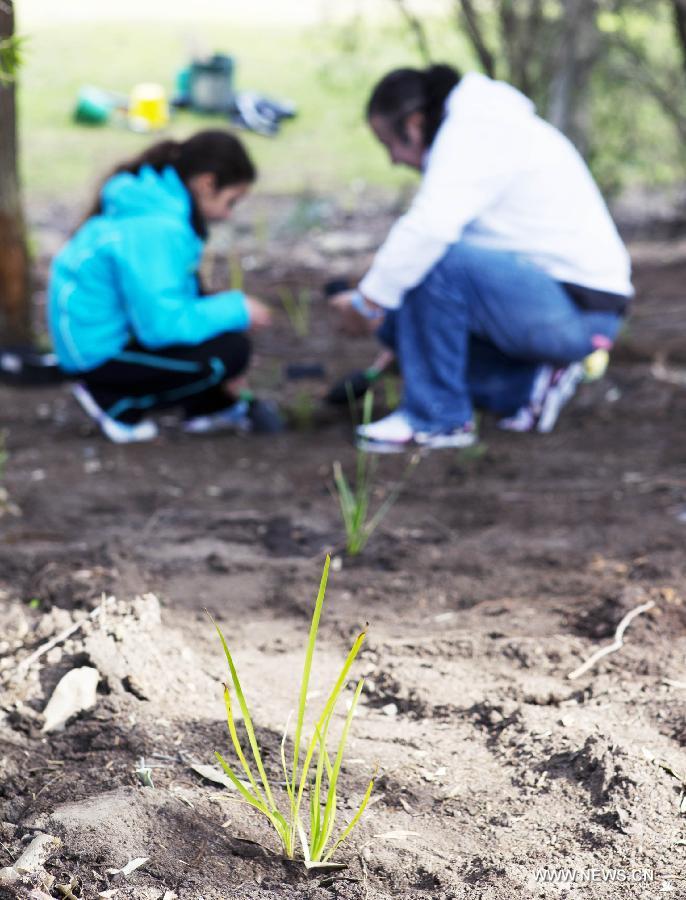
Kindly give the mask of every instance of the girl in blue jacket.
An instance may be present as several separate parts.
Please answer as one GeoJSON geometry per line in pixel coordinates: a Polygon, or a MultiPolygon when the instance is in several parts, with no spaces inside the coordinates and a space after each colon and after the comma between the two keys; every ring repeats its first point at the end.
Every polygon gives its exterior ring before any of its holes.
{"type": "Polygon", "coordinates": [[[232,425],[249,428],[255,403],[239,397],[251,349],[246,332],[270,325],[270,312],[264,304],[236,289],[203,297],[197,272],[209,224],[225,220],[256,178],[256,170],[239,140],[222,130],[205,130],[182,142],[169,140],[154,145],[136,159],[120,166],[104,185],[94,208],[53,262],[48,293],[49,327],[61,367],[77,379],[73,394],[109,439],[120,443],[152,439],[157,433],[156,424],[145,416],[152,410],[181,405],[187,431],[199,432],[232,425]]]}

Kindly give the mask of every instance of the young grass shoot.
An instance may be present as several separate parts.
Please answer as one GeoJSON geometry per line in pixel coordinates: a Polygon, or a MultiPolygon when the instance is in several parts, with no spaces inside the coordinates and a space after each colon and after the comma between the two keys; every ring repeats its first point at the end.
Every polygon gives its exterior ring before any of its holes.
{"type": "Polygon", "coordinates": [[[288,722],[281,742],[281,757],[286,797],[276,781],[267,774],[256,736],[249,708],[231,652],[217,623],[212,620],[221,640],[230,673],[230,684],[225,684],[224,697],[229,733],[240,767],[229,765],[219,752],[215,754],[225,773],[243,801],[262,813],[277,832],[285,857],[296,859],[299,847],[306,868],[338,867],[330,859],[357,825],[370,799],[374,781],[370,781],[356,812],[345,826],[336,834],[339,779],[345,749],[353,717],[363,686],[363,678],[357,682],[337,747],[331,747],[330,725],[347,683],[350,670],[365,640],[366,632],[362,631],[355,640],[310,734],[306,737],[305,717],[309,707],[308,696],[314,652],[327,583],[330,561],[327,556],[314,609],[306,649],[298,700],[294,737],[290,747],[288,722]],[[239,738],[234,711],[236,701],[242,715],[248,746],[239,738]]]}
{"type": "Polygon", "coordinates": [[[302,288],[296,292],[293,288],[283,287],[279,292],[279,296],[290,323],[296,335],[301,338],[307,337],[310,331],[310,316],[312,300],[312,291],[307,288],[302,288]]]}
{"type": "MultiPolygon", "coordinates": [[[[356,452],[355,477],[353,482],[349,482],[339,461],[333,462],[333,472],[335,489],[346,534],[346,549],[349,555],[357,555],[363,550],[372,535],[398,498],[407,478],[420,460],[417,454],[412,456],[402,477],[391,489],[375,513],[370,514],[377,457],[369,454],[358,448],[356,452]]],[[[373,396],[372,391],[366,391],[363,403],[363,421],[366,425],[371,419],[373,396]]]]}

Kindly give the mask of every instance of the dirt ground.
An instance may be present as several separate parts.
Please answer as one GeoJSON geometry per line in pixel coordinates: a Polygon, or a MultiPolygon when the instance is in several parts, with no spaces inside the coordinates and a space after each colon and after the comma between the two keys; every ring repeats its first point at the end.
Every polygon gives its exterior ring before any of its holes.
{"type": "MultiPolygon", "coordinates": [[[[182,436],[167,419],[160,439],[148,445],[120,447],[106,443],[84,419],[65,387],[0,391],[8,457],[4,480],[9,497],[0,525],[0,866],[10,866],[37,832],[58,836],[63,843],[47,863],[53,896],[198,900],[221,898],[457,898],[686,896],[686,558],[686,337],[682,329],[686,255],[679,245],[636,245],[638,295],[632,320],[604,380],[583,386],[551,436],[503,434],[484,417],[480,452],[436,452],[422,459],[389,515],[359,558],[341,554],[342,527],[331,491],[334,459],[352,474],[354,459],[349,412],[327,410],[318,400],[328,382],[372,357],[373,344],[350,344],[336,336],[318,289],[329,274],[360,270],[377,233],[346,218],[333,240],[308,234],[287,245],[279,263],[252,255],[247,286],[274,301],[278,326],[257,341],[256,385],[288,406],[293,428],[277,438],[182,436]],[[326,551],[335,550],[312,687],[325,692],[361,623],[371,627],[355,671],[367,679],[342,775],[340,820],[347,821],[378,764],[373,803],[339,856],[348,869],[322,878],[280,858],[269,826],[225,789],[200,778],[190,764],[213,762],[215,749],[231,755],[222,702],[223,656],[203,607],[219,620],[232,647],[269,763],[278,773],[278,743],[295,698],[311,611],[326,551]],[[99,670],[97,705],[53,734],[42,733],[44,707],[62,674],[81,665],[99,670]],[[313,287],[312,333],[299,339],[278,307],[277,286],[313,287]],[[629,624],[625,646],[575,681],[567,675],[612,637],[624,613],[652,599],[654,606],[629,624]],[[21,662],[43,643],[111,597],[99,615],[28,667],[21,662]],[[294,362],[322,363],[324,380],[288,381],[283,366],[294,362]],[[557,885],[536,880],[556,867],[574,869],[583,883],[557,885]],[[154,787],[143,786],[135,773],[142,763],[152,767],[154,787]],[[148,860],[128,876],[116,871],[140,856],[148,860]]],[[[404,460],[381,458],[375,474],[377,504],[404,471],[404,460]]],[[[393,385],[376,393],[380,411],[398,389],[393,385]]],[[[214,257],[218,284],[222,270],[221,246],[214,257]]]]}

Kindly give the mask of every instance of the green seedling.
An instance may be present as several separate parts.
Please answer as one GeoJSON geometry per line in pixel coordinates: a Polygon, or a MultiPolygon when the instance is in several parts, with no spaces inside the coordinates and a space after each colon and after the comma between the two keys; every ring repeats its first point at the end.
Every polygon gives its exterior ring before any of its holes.
{"type": "Polygon", "coordinates": [[[460,464],[472,464],[478,462],[486,456],[488,451],[488,445],[480,442],[471,446],[462,448],[457,451],[457,462],[460,464]]]}
{"type": "Polygon", "coordinates": [[[256,216],[253,223],[253,234],[256,242],[261,250],[266,251],[269,243],[269,220],[264,212],[257,215],[256,216]]]}
{"type": "Polygon", "coordinates": [[[219,753],[215,754],[224,771],[242,800],[263,814],[276,831],[286,858],[295,859],[299,841],[304,863],[307,868],[323,868],[336,866],[329,861],[358,823],[370,799],[374,783],[372,778],[357,810],[345,827],[334,837],[338,799],[338,781],[349,731],[363,685],[363,678],[357,682],[339,741],[333,757],[329,750],[330,743],[329,727],[348,679],[350,669],[365,639],[366,631],[360,633],[354,643],[309,737],[305,738],[305,716],[308,709],[308,695],[312,665],[319,624],[324,601],[330,563],[327,556],[311,622],[300,687],[292,749],[288,747],[288,721],[281,742],[281,759],[288,803],[284,805],[283,791],[277,794],[278,782],[268,777],[257,740],[249,708],[231,652],[217,623],[212,620],[219,635],[228,664],[231,685],[224,685],[224,700],[231,741],[242,770],[231,767],[219,753]],[[237,731],[234,713],[234,697],[240,708],[249,748],[245,750],[237,731]]]}
{"type": "Polygon", "coordinates": [[[306,192],[298,198],[285,224],[285,232],[292,236],[301,236],[322,225],[325,221],[329,212],[327,201],[306,192]]]}
{"type": "Polygon", "coordinates": [[[384,390],[384,399],[387,408],[393,410],[399,406],[401,398],[397,379],[388,375],[382,382],[384,390]]]}
{"type": "Polygon", "coordinates": [[[289,413],[295,428],[300,431],[307,431],[312,429],[314,421],[315,407],[315,402],[312,396],[308,392],[303,390],[298,392],[289,408],[289,413]]]}
{"type": "Polygon", "coordinates": [[[6,449],[6,434],[4,431],[0,431],[0,481],[4,476],[5,468],[9,455],[6,449]]]}
{"type": "MultiPolygon", "coordinates": [[[[333,463],[334,484],[346,534],[346,550],[351,555],[356,555],[361,552],[374,532],[396,501],[408,477],[419,461],[419,454],[414,454],[401,478],[391,489],[375,513],[370,516],[370,509],[377,458],[358,448],[356,453],[355,480],[349,483],[338,460],[333,463]]],[[[368,424],[371,419],[373,400],[372,391],[365,393],[363,408],[363,423],[368,424]]]]}
{"type": "Polygon", "coordinates": [[[240,259],[237,254],[233,253],[229,256],[229,282],[231,290],[242,291],[244,286],[244,277],[240,259]]]}
{"type": "Polygon", "coordinates": [[[310,315],[312,299],[312,292],[306,288],[300,289],[297,293],[289,287],[282,287],[279,292],[280,299],[294,332],[301,338],[307,337],[310,330],[310,315]]]}

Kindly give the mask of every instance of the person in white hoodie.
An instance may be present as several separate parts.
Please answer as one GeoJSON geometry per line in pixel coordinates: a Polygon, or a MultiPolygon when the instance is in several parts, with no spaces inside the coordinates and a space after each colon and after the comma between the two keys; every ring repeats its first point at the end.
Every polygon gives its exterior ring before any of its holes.
{"type": "Polygon", "coordinates": [[[472,72],[461,77],[451,66],[437,65],[421,70],[405,68],[392,71],[375,86],[367,107],[367,122],[394,162],[420,170],[423,180],[407,212],[396,222],[356,291],[339,294],[332,301],[348,333],[378,330],[379,338],[396,352],[404,383],[402,406],[388,417],[358,428],[359,445],[368,450],[398,450],[415,443],[429,448],[467,446],[474,442],[473,404],[501,414],[500,426],[513,430],[550,431],[582,375],[581,360],[595,350],[611,348],[632,295],[629,257],[589,170],[570,141],[536,114],[532,102],[511,86],[472,72]]]}

